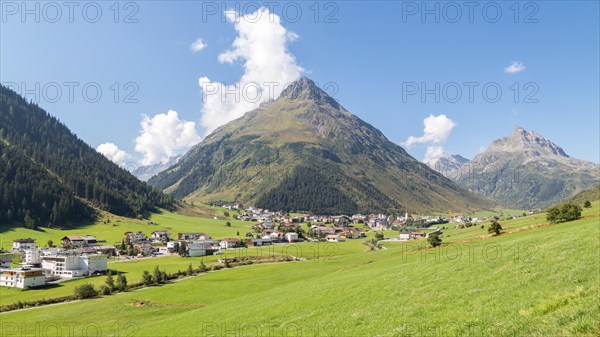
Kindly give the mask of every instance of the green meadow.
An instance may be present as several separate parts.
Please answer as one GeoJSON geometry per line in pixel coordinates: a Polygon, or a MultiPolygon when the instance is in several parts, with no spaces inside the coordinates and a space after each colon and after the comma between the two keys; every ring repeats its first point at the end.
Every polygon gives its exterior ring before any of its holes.
{"type": "Polygon", "coordinates": [[[234,218],[234,213],[230,211],[230,218],[223,216],[224,209],[215,209],[214,214],[219,218],[215,220],[211,217],[198,217],[193,214],[185,215],[164,210],[159,213],[152,214],[148,219],[140,220],[114,216],[105,216],[95,223],[83,225],[67,229],[57,229],[41,228],[37,230],[33,230],[15,226],[0,226],[0,248],[7,249],[12,248],[12,240],[22,238],[35,238],[39,246],[45,246],[49,239],[55,244],[60,243],[61,238],[68,235],[94,235],[100,240],[105,240],[109,244],[120,243],[125,232],[132,231],[141,231],[149,235],[154,231],[169,230],[174,237],[180,232],[204,232],[215,238],[236,237],[238,232],[242,238],[247,232],[251,232],[251,227],[254,223],[241,221],[234,218]],[[103,222],[110,218],[110,223],[103,222]],[[225,226],[230,221],[230,227],[225,226]]]}
{"type": "MultiPolygon", "coordinates": [[[[494,238],[478,227],[445,230],[443,238],[445,245],[428,249],[424,240],[407,243],[386,242],[384,250],[366,252],[358,240],[337,243],[337,252],[324,258],[285,263],[253,265],[207,273],[170,284],[94,299],[0,314],[3,336],[19,336],[28,331],[37,331],[38,335],[87,335],[158,336],[189,335],[204,336],[600,336],[600,298],[599,266],[600,204],[595,202],[592,208],[584,209],[582,218],[572,222],[551,225],[546,223],[544,214],[502,222],[506,232],[494,238]]],[[[193,258],[170,257],[132,262],[112,262],[111,269],[125,270],[133,275],[156,264],[173,269],[184,269],[193,258]]],[[[308,257],[318,247],[300,243],[302,256],[308,257]]],[[[52,291],[52,289],[22,291],[20,295],[39,292],[52,291]]],[[[1,299],[17,298],[2,289],[1,299]]]]}

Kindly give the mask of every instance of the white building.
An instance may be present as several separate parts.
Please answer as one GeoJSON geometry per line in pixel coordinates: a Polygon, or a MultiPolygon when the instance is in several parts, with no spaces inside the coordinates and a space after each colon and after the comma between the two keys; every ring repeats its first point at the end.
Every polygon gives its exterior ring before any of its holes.
{"type": "Polygon", "coordinates": [[[54,275],[63,278],[69,278],[86,276],[98,271],[103,272],[107,270],[107,256],[103,254],[58,254],[54,255],[42,256],[42,268],[46,274],[50,276],[54,275]]]}
{"type": "Polygon", "coordinates": [[[37,249],[27,249],[26,251],[25,249],[24,259],[24,263],[30,265],[40,264],[42,261],[42,254],[41,250],[37,249]]]}
{"type": "Polygon", "coordinates": [[[343,241],[342,236],[338,234],[331,234],[326,236],[326,240],[330,242],[339,242],[343,241]]]}
{"type": "Polygon", "coordinates": [[[293,242],[298,241],[299,237],[297,233],[293,232],[286,232],[284,236],[285,240],[289,242],[293,242]]]}
{"type": "Polygon", "coordinates": [[[401,231],[399,235],[399,239],[405,241],[411,240],[410,239],[410,233],[405,231],[401,231]]]}
{"type": "Polygon", "coordinates": [[[239,239],[235,238],[227,238],[219,242],[220,248],[224,249],[233,248],[239,247],[241,242],[239,239]]]}
{"type": "Polygon", "coordinates": [[[0,286],[4,286],[22,288],[28,288],[45,285],[45,276],[43,270],[40,268],[10,268],[8,269],[2,269],[0,272],[0,286]]]}
{"type": "Polygon", "coordinates": [[[12,246],[13,250],[16,250],[21,251],[19,250],[33,249],[37,248],[35,241],[35,239],[28,238],[24,239],[13,240],[13,244],[12,246]]]}

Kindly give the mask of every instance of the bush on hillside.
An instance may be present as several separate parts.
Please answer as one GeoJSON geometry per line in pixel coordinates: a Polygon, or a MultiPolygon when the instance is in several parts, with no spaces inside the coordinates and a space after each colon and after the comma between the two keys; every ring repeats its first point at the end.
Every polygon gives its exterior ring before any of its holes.
{"type": "Polygon", "coordinates": [[[547,213],[547,220],[551,223],[557,223],[570,221],[575,220],[581,217],[581,213],[582,209],[578,205],[571,203],[563,203],[565,204],[555,206],[549,209],[547,213]]]}

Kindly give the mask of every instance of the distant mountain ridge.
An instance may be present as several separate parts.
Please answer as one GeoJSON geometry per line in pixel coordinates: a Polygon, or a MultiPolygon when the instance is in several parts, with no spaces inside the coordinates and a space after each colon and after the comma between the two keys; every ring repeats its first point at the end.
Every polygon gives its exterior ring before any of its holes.
{"type": "Polygon", "coordinates": [[[423,162],[425,162],[429,167],[446,176],[447,177],[452,177],[451,172],[453,172],[460,169],[463,165],[469,161],[469,159],[465,158],[458,154],[454,155],[444,152],[442,156],[435,157],[423,162]]]}
{"type": "Polygon", "coordinates": [[[64,125],[35,104],[30,103],[8,88],[0,85],[0,224],[20,223],[30,228],[41,226],[61,226],[92,219],[97,209],[129,217],[141,216],[160,207],[172,207],[172,198],[139,181],[135,177],[106,158],[81,140],[64,125]]]}
{"type": "Polygon", "coordinates": [[[150,165],[140,166],[134,169],[131,173],[135,176],[142,181],[147,181],[154,176],[163,171],[169,168],[178,162],[182,155],[178,155],[169,158],[166,162],[161,162],[154,164],[150,165]]]}
{"type": "Polygon", "coordinates": [[[589,188],[598,183],[600,176],[600,165],[573,158],[567,155],[561,147],[536,132],[526,130],[517,126],[510,135],[494,141],[485,151],[463,165],[462,174],[458,180],[460,184],[472,191],[482,194],[511,207],[531,209],[547,207],[570,197],[576,193],[589,188]]]}
{"type": "Polygon", "coordinates": [[[407,209],[417,211],[473,209],[489,207],[491,202],[468,192],[412,157],[401,147],[389,141],[380,131],[349,112],[307,78],[303,77],[285,88],[277,100],[261,104],[258,109],[247,112],[243,116],[220,127],[184,155],[176,165],[150,179],[149,183],[176,197],[208,202],[225,201],[238,201],[271,209],[282,210],[312,211],[318,213],[345,213],[385,211],[389,209],[407,209]]]}

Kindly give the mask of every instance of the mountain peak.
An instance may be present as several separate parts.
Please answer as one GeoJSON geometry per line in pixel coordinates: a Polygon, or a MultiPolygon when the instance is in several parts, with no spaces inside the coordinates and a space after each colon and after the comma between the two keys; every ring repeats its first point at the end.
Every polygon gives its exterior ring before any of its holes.
{"type": "Polygon", "coordinates": [[[504,150],[509,150],[509,152],[520,151],[525,151],[532,156],[539,156],[543,154],[557,155],[563,157],[569,157],[560,146],[557,145],[536,132],[527,130],[517,125],[513,130],[511,134],[504,138],[498,140],[493,143],[494,147],[498,147],[504,150]]]}
{"type": "Polygon", "coordinates": [[[302,77],[288,85],[282,92],[279,99],[284,99],[287,101],[306,101],[308,100],[320,103],[326,103],[336,108],[340,107],[338,103],[323,90],[316,83],[303,75],[302,77]]]}

